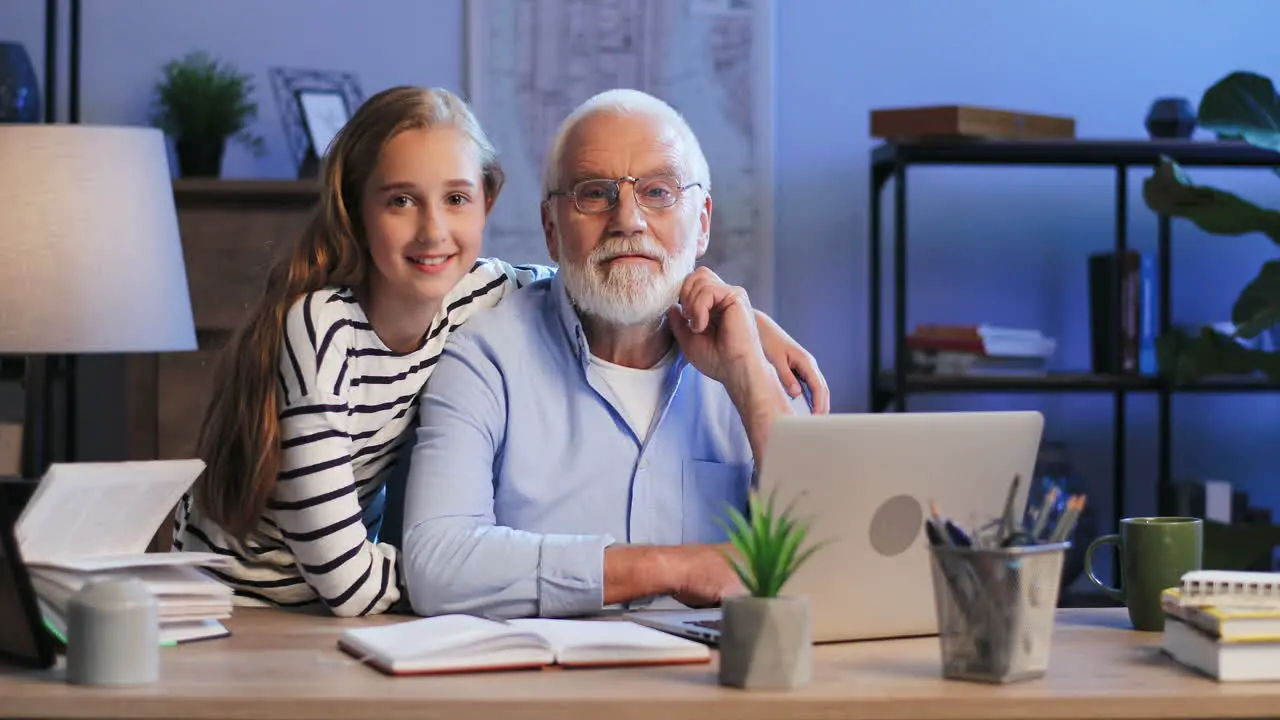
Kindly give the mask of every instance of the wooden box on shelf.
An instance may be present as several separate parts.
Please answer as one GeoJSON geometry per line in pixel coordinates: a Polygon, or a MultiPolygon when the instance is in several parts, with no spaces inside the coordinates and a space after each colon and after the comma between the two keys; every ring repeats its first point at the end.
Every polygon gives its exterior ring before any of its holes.
{"type": "Polygon", "coordinates": [[[949,105],[882,109],[872,110],[870,118],[871,136],[898,141],[961,137],[991,139],[1073,139],[1075,135],[1075,122],[1073,118],[1018,111],[962,105],[949,105]]]}

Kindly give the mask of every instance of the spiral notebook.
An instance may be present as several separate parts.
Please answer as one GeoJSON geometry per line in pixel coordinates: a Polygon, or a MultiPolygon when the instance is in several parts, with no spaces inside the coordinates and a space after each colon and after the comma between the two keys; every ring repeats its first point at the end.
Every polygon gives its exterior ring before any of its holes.
{"type": "Polygon", "coordinates": [[[1179,605],[1201,607],[1208,606],[1280,608],[1280,573],[1212,570],[1199,570],[1184,574],[1179,583],[1176,601],[1179,605]]]}

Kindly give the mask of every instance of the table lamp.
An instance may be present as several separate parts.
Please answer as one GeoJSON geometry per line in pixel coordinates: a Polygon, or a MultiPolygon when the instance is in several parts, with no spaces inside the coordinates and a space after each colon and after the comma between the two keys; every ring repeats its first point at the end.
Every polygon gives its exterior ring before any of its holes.
{"type": "Polygon", "coordinates": [[[164,135],[156,128],[67,124],[0,124],[0,354],[26,355],[25,402],[22,445],[22,475],[37,480],[47,468],[52,441],[47,414],[50,396],[49,358],[95,353],[142,353],[195,350],[197,344],[164,135]]]}

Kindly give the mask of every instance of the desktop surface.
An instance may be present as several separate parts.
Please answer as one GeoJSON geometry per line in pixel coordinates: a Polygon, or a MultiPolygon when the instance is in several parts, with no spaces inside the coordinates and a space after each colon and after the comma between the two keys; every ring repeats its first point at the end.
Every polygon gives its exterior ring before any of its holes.
{"type": "Polygon", "coordinates": [[[708,665],[581,670],[543,670],[392,679],[361,665],[335,648],[342,628],[407,620],[404,616],[344,619],[277,610],[238,608],[229,622],[232,638],[164,649],[160,684],[132,689],[104,689],[70,686],[62,682],[62,670],[30,671],[0,669],[0,718],[361,718],[443,718],[469,720],[608,718],[612,720],[751,720],[782,717],[862,718],[1201,718],[1274,716],[1280,705],[1280,683],[1220,684],[1178,666],[1159,652],[1160,634],[1129,631],[1123,609],[1060,610],[1048,674],[1042,679],[1003,686],[941,680],[937,638],[842,643],[815,647],[813,683],[791,692],[750,692],[717,686],[715,661],[708,665]]]}

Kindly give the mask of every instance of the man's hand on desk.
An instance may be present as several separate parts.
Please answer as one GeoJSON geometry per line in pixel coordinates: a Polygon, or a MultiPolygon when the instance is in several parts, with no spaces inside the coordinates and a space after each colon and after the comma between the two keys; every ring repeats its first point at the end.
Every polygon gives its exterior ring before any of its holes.
{"type": "Polygon", "coordinates": [[[741,582],[724,554],[734,552],[728,543],[669,546],[619,546],[606,549],[604,568],[604,605],[610,605],[657,595],[671,595],[680,602],[691,607],[710,607],[719,605],[724,598],[745,592],[741,582]]]}

